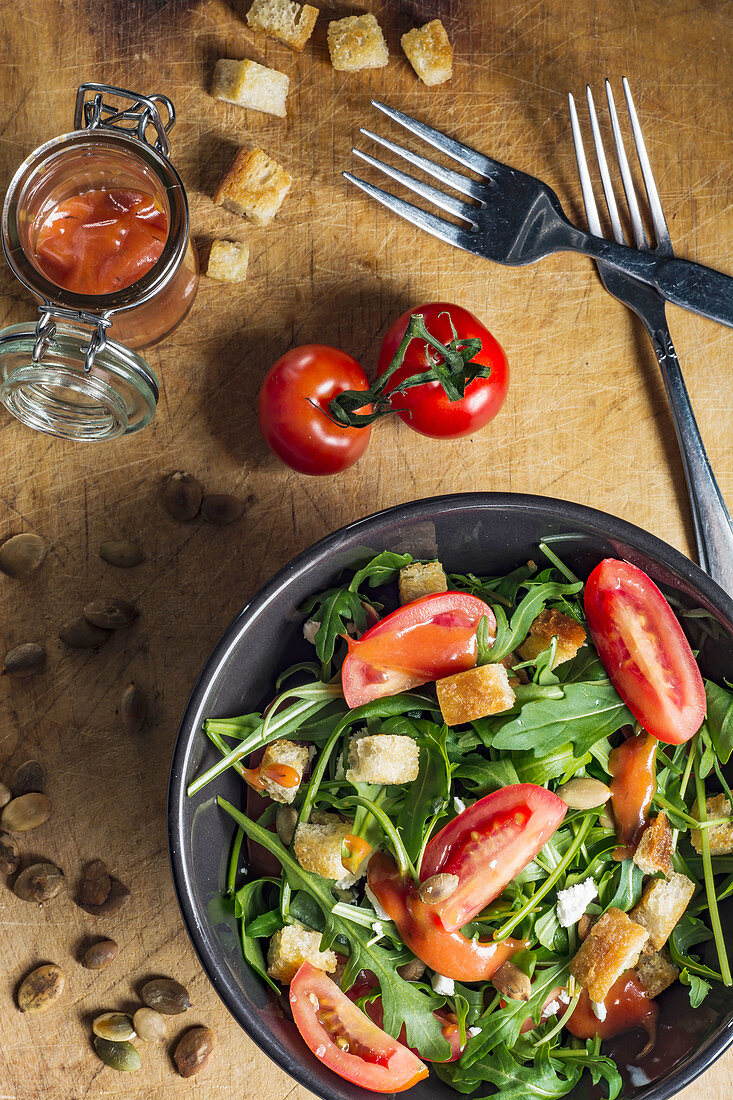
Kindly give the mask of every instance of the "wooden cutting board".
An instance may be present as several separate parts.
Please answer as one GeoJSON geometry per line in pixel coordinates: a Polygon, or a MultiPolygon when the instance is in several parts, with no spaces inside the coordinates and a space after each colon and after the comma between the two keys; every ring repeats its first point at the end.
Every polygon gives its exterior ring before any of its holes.
{"type": "MultiPolygon", "coordinates": [[[[197,673],[222,630],[255,589],[296,552],[348,520],[406,500],[453,491],[500,490],[558,496],[598,507],[643,526],[687,553],[693,550],[685,484],[662,385],[646,336],[627,311],[605,294],[590,264],[567,254],[526,269],[501,268],[451,249],[419,233],[348,188],[342,178],[360,124],[390,130],[368,105],[376,95],[550,182],[573,217],[581,218],[565,95],[627,74],[634,90],[675,245],[680,253],[723,268],[730,264],[731,4],[712,0],[556,0],[329,4],[301,56],[245,29],[246,0],[3,0],[0,51],[0,180],[3,186],[33,147],[71,127],[75,89],[85,79],[169,94],[178,109],[173,156],[190,192],[194,234],[204,257],[214,237],[249,241],[252,262],[246,285],[232,288],[203,278],[194,311],[173,336],[147,354],[163,385],[155,423],[138,436],[103,446],[74,445],[36,434],[1,415],[0,538],[25,530],[41,532],[51,548],[41,570],[24,582],[1,579],[0,639],[5,650],[22,641],[40,640],[50,652],[47,673],[23,682],[0,682],[0,746],[5,772],[29,756],[42,761],[54,812],[46,826],[22,840],[24,852],[54,860],[65,870],[70,888],[39,912],[0,889],[0,1100],[204,1097],[282,1100],[307,1094],[267,1059],[229,1018],[201,970],[179,918],[167,864],[165,818],[167,771],[179,718],[197,673]],[[292,344],[318,341],[343,347],[373,371],[380,340],[391,319],[409,305],[433,299],[458,301],[484,319],[507,350],[512,369],[512,390],[496,423],[472,439],[444,443],[419,437],[400,422],[381,423],[359,466],[336,478],[308,479],[284,469],[263,447],[256,428],[255,399],[265,368],[292,344]],[[177,1078],[166,1050],[144,1047],[142,1071],[125,1077],[101,1065],[90,1048],[90,1018],[99,1010],[133,1006],[142,980],[163,973],[188,985],[195,1007],[169,1027],[172,1041],[188,1024],[208,1023],[219,1037],[217,1055],[195,1084],[177,1078]],[[210,196],[238,147],[258,143],[292,172],[296,182],[275,223],[259,230],[214,206],[210,196]],[[207,93],[214,61],[222,56],[253,59],[289,73],[292,89],[285,121],[214,102],[207,93]],[[197,475],[208,490],[253,498],[243,521],[226,529],[175,524],[160,506],[161,481],[179,467],[197,475]],[[384,26],[392,58],[383,70],[345,75],[331,69],[325,44],[326,20],[364,8],[374,10],[384,26]],[[96,653],[68,652],[57,639],[58,626],[89,599],[118,593],[136,601],[141,613],[138,624],[96,653]],[[456,50],[454,81],[431,91],[417,81],[400,51],[399,34],[438,13],[443,17],[456,50]],[[101,857],[133,891],[129,908],[108,920],[86,916],[69,897],[84,861],[101,857]],[[57,961],[68,975],[65,1001],[47,1017],[22,1018],[12,1000],[20,976],[42,961],[57,961]],[[131,679],[144,686],[152,701],[152,727],[135,742],[124,737],[118,713],[121,691],[131,679]],[[147,561],[132,571],[116,571],[99,560],[99,542],[126,535],[144,546],[147,561]],[[112,935],[122,947],[115,965],[96,975],[79,967],[79,945],[99,935],[112,935]]],[[[701,429],[724,494],[733,499],[730,334],[720,327],[672,308],[669,317],[701,429]]],[[[35,306],[3,264],[0,270],[0,322],[30,319],[35,306]]],[[[732,1093],[733,1061],[729,1055],[684,1094],[691,1100],[713,1100],[732,1093]]]]}

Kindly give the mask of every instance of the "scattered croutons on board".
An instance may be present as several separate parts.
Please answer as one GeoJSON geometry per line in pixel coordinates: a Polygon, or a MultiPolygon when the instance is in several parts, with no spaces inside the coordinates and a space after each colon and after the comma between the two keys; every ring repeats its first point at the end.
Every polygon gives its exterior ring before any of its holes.
{"type": "Polygon", "coordinates": [[[671,829],[665,812],[660,812],[643,831],[636,850],[633,856],[633,860],[645,874],[654,874],[660,871],[666,875],[670,872],[673,842],[671,829]]]}
{"type": "Polygon", "coordinates": [[[280,117],[287,117],[286,101],[290,80],[287,75],[249,60],[220,59],[216,62],[211,91],[212,96],[216,99],[280,117]]]}
{"type": "Polygon", "coordinates": [[[306,767],[310,758],[309,747],[285,739],[281,739],[270,743],[265,750],[260,765],[260,779],[262,783],[264,793],[277,802],[287,804],[292,803],[297,793],[306,767]],[[297,774],[297,783],[290,785],[280,783],[266,774],[268,768],[277,765],[285,765],[297,774]]]}
{"type": "Polygon", "coordinates": [[[679,978],[679,969],[672,961],[667,947],[650,955],[642,955],[635,967],[638,980],[646,991],[649,998],[655,997],[679,978]]]}
{"type": "Polygon", "coordinates": [[[554,636],[558,639],[552,668],[554,668],[575,656],[586,640],[586,633],[583,627],[574,619],[555,609],[544,609],[532,624],[528,637],[519,649],[519,653],[526,660],[532,660],[549,647],[554,636]]]}
{"type": "Polygon", "coordinates": [[[332,64],[335,69],[341,71],[355,71],[367,68],[383,67],[387,65],[389,56],[386,42],[380,26],[372,12],[361,15],[348,16],[329,23],[327,33],[328,47],[332,64]]]}
{"type": "Polygon", "coordinates": [[[284,927],[273,935],[269,944],[267,962],[267,973],[274,979],[286,984],[290,983],[302,964],[307,961],[319,969],[329,973],[335,973],[338,959],[333,950],[320,951],[321,932],[307,930],[299,925],[291,924],[284,927]]]}
{"type": "Polygon", "coordinates": [[[630,918],[647,930],[648,942],[645,948],[646,953],[660,950],[665,943],[687,907],[695,891],[695,883],[683,874],[673,872],[668,879],[654,879],[645,886],[640,902],[630,911],[630,918]]]}
{"type": "Polygon", "coordinates": [[[240,150],[228,172],[213,195],[214,202],[260,226],[269,224],[277,213],[293,182],[292,178],[282,167],[259,148],[240,150]]]}
{"type": "Polygon", "coordinates": [[[351,831],[354,822],[342,821],[336,814],[314,813],[309,823],[299,823],[296,828],[293,843],[293,849],[297,860],[304,869],[328,879],[335,880],[340,886],[347,887],[353,884],[362,875],[356,875],[347,871],[342,862],[342,844],[351,831]]]}
{"type": "Polygon", "coordinates": [[[249,247],[245,243],[217,240],[212,243],[206,274],[211,278],[225,282],[243,282],[246,278],[249,256],[249,247]]]}
{"type": "Polygon", "coordinates": [[[347,781],[387,785],[401,784],[411,782],[417,778],[419,770],[419,746],[411,736],[379,734],[352,738],[349,746],[348,765],[346,776],[347,781]]]}
{"type": "Polygon", "coordinates": [[[430,562],[414,562],[400,569],[399,574],[399,587],[400,603],[404,605],[423,596],[448,591],[448,581],[443,567],[439,561],[430,562]]]}
{"type": "Polygon", "coordinates": [[[451,727],[510,709],[515,701],[514,692],[510,684],[508,671],[501,662],[484,665],[438,680],[436,686],[438,700],[444,722],[451,727]]]}
{"type": "Polygon", "coordinates": [[[425,85],[432,86],[448,81],[452,76],[453,50],[445,28],[440,19],[434,19],[421,27],[413,29],[402,35],[401,42],[404,52],[417,75],[425,85]]]}
{"type": "MultiPolygon", "coordinates": [[[[733,822],[710,826],[707,830],[711,854],[717,855],[733,853],[733,822]]],[[[731,815],[731,804],[724,794],[706,798],[706,819],[712,819],[723,818],[731,815]]],[[[702,853],[701,836],[701,829],[691,831],[690,838],[693,846],[697,852],[702,853]]],[[[696,811],[692,812],[697,816],[696,811]]]]}
{"type": "Polygon", "coordinates": [[[603,1002],[612,986],[621,975],[636,964],[647,939],[647,931],[618,908],[610,907],[592,927],[570,963],[570,972],[587,991],[592,1001],[603,1002]]]}
{"type": "Polygon", "coordinates": [[[291,0],[254,0],[246,15],[247,24],[254,30],[275,38],[298,52],[302,50],[312,33],[319,14],[319,9],[309,4],[301,4],[291,0]]]}

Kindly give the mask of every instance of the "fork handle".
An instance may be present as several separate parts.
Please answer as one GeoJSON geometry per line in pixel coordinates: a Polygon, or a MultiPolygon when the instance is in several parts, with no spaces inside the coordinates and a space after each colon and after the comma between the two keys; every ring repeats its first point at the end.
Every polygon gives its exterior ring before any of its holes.
{"type": "Polygon", "coordinates": [[[684,379],[666,323],[663,327],[649,329],[649,334],[658,360],[671,408],[693,511],[693,515],[700,565],[726,593],[733,596],[733,523],[712,470],[696,421],[684,379]]]}

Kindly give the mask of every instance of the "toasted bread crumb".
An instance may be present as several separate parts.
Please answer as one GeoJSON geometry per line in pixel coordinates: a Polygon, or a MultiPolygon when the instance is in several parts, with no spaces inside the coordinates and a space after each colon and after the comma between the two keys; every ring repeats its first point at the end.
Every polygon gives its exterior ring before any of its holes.
{"type": "Polygon", "coordinates": [[[679,978],[679,968],[672,963],[668,948],[664,946],[662,950],[650,955],[642,955],[635,968],[638,979],[650,999],[655,997],[679,978]]]}
{"type": "Polygon", "coordinates": [[[436,688],[439,703],[444,722],[450,726],[458,725],[510,709],[514,704],[515,696],[509,681],[508,671],[502,663],[494,663],[480,666],[437,681],[436,688]]]}
{"type": "Polygon", "coordinates": [[[665,812],[660,812],[643,831],[636,850],[633,856],[633,860],[645,874],[654,874],[660,871],[666,875],[670,872],[673,842],[671,829],[665,812]]]}
{"type": "Polygon", "coordinates": [[[365,871],[365,867],[358,876],[347,872],[342,862],[342,843],[353,827],[353,822],[343,821],[335,814],[321,813],[313,816],[311,822],[298,824],[294,835],[293,848],[297,860],[304,869],[328,879],[335,880],[340,886],[347,887],[353,885],[365,871]]]}
{"type": "Polygon", "coordinates": [[[282,167],[259,148],[240,150],[227,174],[217,189],[213,197],[214,202],[258,225],[268,225],[277,213],[292,184],[292,178],[282,167]]]}
{"type": "Polygon", "coordinates": [[[296,51],[301,51],[312,34],[320,10],[308,4],[301,4],[291,0],[254,0],[246,16],[248,25],[255,30],[277,39],[296,51]]]}
{"type": "Polygon", "coordinates": [[[447,578],[443,567],[439,561],[430,562],[414,562],[400,569],[399,576],[399,585],[400,603],[404,605],[423,596],[448,591],[448,585],[447,578]]]}
{"type": "Polygon", "coordinates": [[[645,928],[648,934],[648,942],[645,946],[645,953],[652,953],[661,949],[684,912],[695,891],[695,883],[683,874],[673,872],[668,879],[655,879],[648,883],[643,892],[641,900],[631,911],[630,916],[632,920],[645,928]]]}
{"type": "Polygon", "coordinates": [[[335,952],[331,950],[321,951],[321,933],[305,929],[301,925],[291,924],[284,927],[273,935],[268,946],[267,972],[272,978],[286,984],[290,983],[302,964],[307,961],[319,969],[329,973],[335,973],[338,961],[335,952]]]}
{"type": "MultiPolygon", "coordinates": [[[[707,830],[711,855],[727,854],[733,852],[733,822],[710,826],[707,830]]],[[[706,798],[706,819],[713,819],[726,817],[731,815],[731,804],[724,794],[706,798]]],[[[692,830],[690,836],[692,845],[698,853],[702,853],[701,829],[692,830]]],[[[697,817],[696,809],[692,812],[697,817]]]]}
{"type": "Polygon", "coordinates": [[[585,987],[591,1000],[599,1003],[604,1001],[614,983],[625,971],[635,965],[648,938],[645,928],[631,920],[627,914],[611,906],[592,927],[570,964],[570,972],[581,985],[585,987]]]}
{"type": "Polygon", "coordinates": [[[445,28],[440,19],[435,19],[421,27],[413,29],[402,35],[401,42],[404,51],[411,65],[422,82],[428,86],[433,86],[451,80],[452,74],[453,50],[445,28]]]}
{"type": "Polygon", "coordinates": [[[219,240],[215,240],[212,244],[208,262],[206,274],[211,278],[221,281],[234,283],[245,281],[249,257],[249,248],[245,243],[219,240]]]}
{"type": "Polygon", "coordinates": [[[575,656],[586,640],[586,633],[583,627],[574,619],[555,609],[546,609],[541,612],[531,625],[529,635],[518,651],[525,660],[532,660],[549,647],[554,636],[558,639],[552,668],[554,668],[575,656]]]}
{"type": "Polygon", "coordinates": [[[280,739],[267,745],[260,764],[260,775],[263,786],[263,791],[274,801],[285,804],[289,804],[293,802],[299,788],[306,767],[310,759],[309,748],[305,745],[301,745],[285,739],[280,739]],[[293,769],[298,775],[298,783],[290,787],[282,785],[270,779],[262,773],[270,765],[284,764],[293,769]]]}
{"type": "Polygon", "coordinates": [[[357,16],[349,16],[329,23],[327,33],[328,47],[333,68],[340,71],[355,71],[367,68],[385,67],[388,62],[388,49],[384,36],[375,16],[371,12],[357,16]]]}
{"type": "Polygon", "coordinates": [[[220,59],[216,63],[211,92],[214,98],[240,106],[257,110],[279,117],[287,117],[286,100],[290,81],[287,75],[249,60],[220,59]]]}
{"type": "Polygon", "coordinates": [[[379,734],[356,737],[351,740],[349,747],[347,780],[354,783],[358,782],[388,785],[408,783],[416,780],[419,770],[419,746],[411,736],[379,734]]]}

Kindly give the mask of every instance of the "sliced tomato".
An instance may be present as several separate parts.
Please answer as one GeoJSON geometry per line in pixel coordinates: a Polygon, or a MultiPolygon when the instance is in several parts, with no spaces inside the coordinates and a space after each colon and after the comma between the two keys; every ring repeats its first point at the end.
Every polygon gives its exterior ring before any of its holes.
{"type": "Polygon", "coordinates": [[[459,932],[447,932],[433,907],[420,902],[415,884],[403,879],[395,862],[386,853],[378,852],[369,860],[368,881],[370,888],[396,925],[404,942],[427,966],[446,977],[467,982],[489,979],[497,969],[515,953],[526,945],[523,941],[509,939],[500,942],[471,939],[459,932]]]}
{"type": "Polygon", "coordinates": [[[294,1020],[303,1039],[317,1058],[341,1077],[361,1087],[383,1094],[404,1091],[428,1076],[428,1069],[413,1052],[388,1035],[357,1007],[325,973],[306,961],[302,965],[291,982],[289,998],[294,1020]]]}
{"type": "Polygon", "coordinates": [[[706,702],[703,681],[688,641],[672,609],[657,586],[643,571],[627,562],[605,558],[591,573],[585,587],[585,611],[593,641],[608,675],[626,704],[642,726],[660,741],[675,744],[687,741],[700,727],[705,714],[706,702]]]}
{"type": "Polygon", "coordinates": [[[641,731],[638,735],[630,737],[610,753],[609,760],[611,799],[619,847],[614,850],[614,859],[621,860],[632,857],[643,832],[649,822],[648,813],[656,789],[655,768],[658,741],[646,731],[641,731]]]}
{"type": "Polygon", "coordinates": [[[377,622],[358,640],[348,639],[348,653],[342,668],[342,684],[345,698],[350,708],[387,696],[475,667],[477,656],[476,630],[482,617],[488,618],[490,639],[495,638],[496,620],[491,608],[477,597],[460,592],[446,592],[425,596],[406,604],[377,622]]]}
{"type": "Polygon", "coordinates": [[[645,1029],[651,1038],[656,1034],[658,1007],[657,1002],[649,998],[647,992],[640,984],[635,970],[628,970],[614,983],[604,1001],[606,1013],[603,1022],[595,1015],[587,991],[583,990],[577,1006],[566,1025],[571,1034],[583,1040],[599,1036],[603,1039],[608,1039],[635,1028],[645,1029]]]}
{"type": "Polygon", "coordinates": [[[456,874],[460,880],[456,889],[444,902],[430,907],[448,932],[452,932],[462,927],[498,896],[510,881],[532,860],[561,824],[568,806],[553,793],[535,784],[515,784],[489,794],[461,813],[435,836],[426,847],[420,871],[422,881],[438,873],[456,874]]]}
{"type": "MultiPolygon", "coordinates": [[[[444,1009],[438,1009],[432,1014],[439,1020],[442,1025],[443,1036],[450,1045],[450,1056],[443,1061],[450,1062],[460,1059],[463,1048],[460,1043],[460,1032],[456,1015],[444,1009]]],[[[381,996],[377,995],[365,1003],[364,1010],[371,1020],[379,1027],[383,1028],[383,1009],[381,996]]],[[[359,982],[346,992],[349,998],[355,1000],[366,995],[376,988],[374,975],[369,974],[371,981],[366,984],[359,982]]],[[[397,1039],[400,1043],[407,1046],[405,1025],[404,1024],[397,1039]]],[[[407,1047],[419,1057],[419,1052],[413,1048],[407,1047]]],[[[366,974],[369,972],[360,972],[366,974]]]]}

